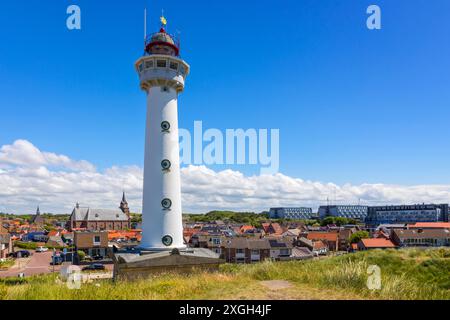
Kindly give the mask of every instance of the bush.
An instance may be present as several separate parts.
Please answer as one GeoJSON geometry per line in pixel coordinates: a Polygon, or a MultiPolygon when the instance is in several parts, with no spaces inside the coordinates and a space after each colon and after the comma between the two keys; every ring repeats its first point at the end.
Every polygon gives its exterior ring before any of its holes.
{"type": "Polygon", "coordinates": [[[80,261],[83,261],[85,259],[86,255],[84,251],[78,250],[77,253],[78,256],[80,261]]]}
{"type": "MultiPolygon", "coordinates": [[[[36,250],[36,249],[38,246],[39,245],[35,242],[28,242],[16,241],[14,245],[19,248],[21,249],[30,250],[36,250]]],[[[43,246],[48,248],[49,249],[56,249],[61,250],[65,248],[66,247],[58,246],[44,245],[43,246]]]]}
{"type": "Polygon", "coordinates": [[[25,242],[17,241],[16,243],[15,241],[15,246],[21,249],[34,250],[37,248],[37,243],[33,242],[25,242]]]}

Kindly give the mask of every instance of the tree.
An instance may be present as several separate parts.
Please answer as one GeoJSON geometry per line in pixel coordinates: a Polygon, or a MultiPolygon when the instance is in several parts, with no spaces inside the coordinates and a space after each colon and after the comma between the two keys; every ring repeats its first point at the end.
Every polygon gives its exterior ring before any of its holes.
{"type": "Polygon", "coordinates": [[[350,243],[358,243],[361,239],[368,238],[369,238],[369,233],[366,231],[357,231],[351,235],[349,239],[350,243]]]}

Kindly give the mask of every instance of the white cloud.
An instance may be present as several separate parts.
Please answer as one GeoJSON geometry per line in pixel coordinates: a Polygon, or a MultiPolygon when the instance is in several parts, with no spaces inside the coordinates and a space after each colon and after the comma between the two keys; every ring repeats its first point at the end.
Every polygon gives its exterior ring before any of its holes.
{"type": "Polygon", "coordinates": [[[17,140],[11,145],[5,145],[0,148],[0,167],[11,166],[34,167],[41,166],[60,167],[66,169],[77,171],[88,171],[92,172],[95,171],[95,166],[88,162],[83,160],[81,161],[75,161],[64,155],[59,155],[54,153],[42,152],[30,142],[25,140],[17,140]]]}
{"type": "MultiPolygon", "coordinates": [[[[122,190],[126,191],[132,211],[141,211],[142,183],[143,170],[136,166],[115,166],[102,171],[96,170],[94,165],[86,161],[76,161],[66,156],[42,151],[26,140],[17,140],[11,145],[5,145],[0,148],[0,210],[18,213],[31,213],[39,203],[44,212],[69,213],[76,202],[92,207],[113,208],[119,205],[122,190]]],[[[282,174],[253,176],[248,177],[237,171],[227,170],[217,172],[203,166],[190,166],[181,169],[183,207],[185,212],[204,212],[216,209],[245,210],[260,211],[276,206],[317,206],[326,203],[327,197],[336,198],[338,203],[357,203],[359,198],[363,204],[378,204],[393,203],[397,204],[423,202],[450,202],[450,185],[426,185],[408,186],[379,184],[345,185],[339,186],[332,183],[309,181],[291,177],[282,174]]]]}

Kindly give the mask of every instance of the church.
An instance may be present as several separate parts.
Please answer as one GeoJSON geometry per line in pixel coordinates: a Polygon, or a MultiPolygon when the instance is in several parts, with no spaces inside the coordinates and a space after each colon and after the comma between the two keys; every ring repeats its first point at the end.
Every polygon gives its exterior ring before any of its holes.
{"type": "Polygon", "coordinates": [[[98,209],[87,207],[82,207],[77,203],[71,214],[66,228],[70,231],[81,229],[90,231],[113,230],[126,230],[131,228],[131,218],[127,200],[124,192],[123,194],[122,200],[118,209],[98,209]]]}

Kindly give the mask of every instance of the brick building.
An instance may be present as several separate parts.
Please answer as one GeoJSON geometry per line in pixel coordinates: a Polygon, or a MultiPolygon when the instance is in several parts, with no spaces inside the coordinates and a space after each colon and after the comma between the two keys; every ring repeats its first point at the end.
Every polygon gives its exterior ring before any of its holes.
{"type": "Polygon", "coordinates": [[[67,228],[70,232],[75,229],[83,229],[91,231],[106,230],[125,230],[131,228],[131,219],[127,201],[124,194],[121,203],[118,209],[95,209],[87,207],[82,207],[77,203],[68,221],[67,228]]]}
{"type": "Polygon", "coordinates": [[[108,232],[104,231],[75,231],[74,234],[74,243],[75,249],[85,252],[87,255],[92,256],[100,255],[104,257],[108,254],[108,232]]]}

